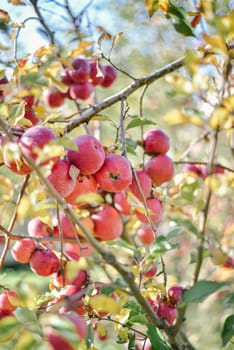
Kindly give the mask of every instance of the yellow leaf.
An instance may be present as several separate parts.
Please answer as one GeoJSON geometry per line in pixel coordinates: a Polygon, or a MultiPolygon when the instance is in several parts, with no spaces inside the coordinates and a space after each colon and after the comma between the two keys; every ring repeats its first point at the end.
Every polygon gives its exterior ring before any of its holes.
{"type": "Polygon", "coordinates": [[[25,1],[21,0],[9,0],[7,1],[14,5],[26,5],[25,1]]]}
{"type": "Polygon", "coordinates": [[[66,267],[66,277],[68,281],[72,281],[77,275],[80,270],[84,270],[87,269],[87,263],[84,257],[80,257],[79,261],[72,260],[67,262],[66,267]]]}
{"type": "Polygon", "coordinates": [[[114,37],[112,41],[112,49],[120,39],[122,37],[123,33],[124,32],[121,32],[117,33],[114,37]]]}
{"type": "Polygon", "coordinates": [[[215,129],[219,128],[223,126],[227,120],[229,116],[229,113],[227,109],[226,108],[218,107],[220,108],[216,108],[210,118],[210,120],[209,122],[211,127],[215,129]]]}
{"type": "Polygon", "coordinates": [[[202,34],[205,41],[211,46],[212,50],[217,53],[226,54],[228,53],[226,45],[224,39],[221,35],[209,35],[204,33],[202,34]]]}
{"type": "Polygon", "coordinates": [[[49,47],[43,46],[36,50],[34,54],[35,57],[40,58],[46,55],[46,56],[51,55],[54,49],[54,46],[50,45],[49,47]]]}
{"type": "Polygon", "coordinates": [[[0,23],[8,23],[10,21],[10,17],[7,11],[5,11],[1,9],[0,10],[0,23]]]}
{"type": "Polygon", "coordinates": [[[202,123],[201,119],[197,116],[193,116],[189,117],[184,114],[180,111],[176,109],[172,109],[164,116],[164,120],[170,125],[175,125],[179,124],[188,123],[193,124],[197,126],[201,126],[202,124],[202,123]]]}
{"type": "Polygon", "coordinates": [[[78,197],[76,200],[76,202],[94,203],[103,203],[104,199],[103,198],[100,194],[93,192],[89,192],[91,193],[86,193],[79,196],[78,197]]]}
{"type": "Polygon", "coordinates": [[[91,41],[82,41],[78,46],[77,48],[76,48],[71,51],[69,56],[73,58],[82,54],[85,54],[86,53],[86,49],[92,45],[94,43],[91,41]]]}
{"type": "Polygon", "coordinates": [[[17,210],[17,214],[20,221],[23,222],[24,220],[28,215],[31,209],[31,202],[29,198],[27,197],[23,197],[21,200],[17,210]]]}
{"type": "Polygon", "coordinates": [[[13,193],[13,187],[12,183],[9,179],[2,175],[0,175],[0,198],[1,196],[3,200],[8,200],[12,197],[13,193]]]}
{"type": "Polygon", "coordinates": [[[120,306],[118,302],[112,297],[103,294],[99,294],[90,297],[89,303],[92,308],[93,309],[98,312],[105,312],[114,314],[118,314],[120,310],[120,306]]]}

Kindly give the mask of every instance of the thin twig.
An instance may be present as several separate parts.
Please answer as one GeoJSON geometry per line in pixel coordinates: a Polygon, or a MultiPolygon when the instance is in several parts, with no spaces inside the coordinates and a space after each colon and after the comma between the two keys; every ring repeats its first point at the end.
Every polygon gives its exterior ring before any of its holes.
{"type": "Polygon", "coordinates": [[[137,90],[142,86],[152,84],[156,80],[164,76],[169,73],[170,73],[183,66],[184,62],[184,57],[181,57],[165,66],[144,77],[135,80],[135,81],[119,92],[90,107],[91,108],[83,113],[81,113],[79,117],[69,122],[65,129],[65,133],[69,132],[80,125],[84,123],[88,123],[92,117],[99,113],[99,112],[121,100],[124,98],[126,98],[137,90]]]}

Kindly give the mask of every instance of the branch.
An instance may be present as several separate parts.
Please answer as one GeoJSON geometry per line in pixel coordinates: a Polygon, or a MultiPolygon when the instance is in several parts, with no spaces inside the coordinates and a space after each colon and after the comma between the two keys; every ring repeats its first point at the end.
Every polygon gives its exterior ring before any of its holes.
{"type": "Polygon", "coordinates": [[[157,70],[144,77],[135,80],[135,81],[119,92],[113,95],[94,105],[89,109],[83,113],[81,113],[79,117],[75,119],[68,123],[68,124],[65,128],[65,133],[69,132],[80,125],[84,123],[88,123],[92,117],[98,114],[99,112],[121,100],[125,99],[141,87],[147,84],[148,85],[152,84],[156,80],[166,75],[167,74],[172,72],[179,68],[181,68],[184,64],[184,57],[182,57],[157,70]]]}
{"type": "Polygon", "coordinates": [[[55,44],[54,35],[54,34],[50,29],[41,13],[41,12],[38,7],[38,0],[34,0],[33,2],[32,0],[30,1],[34,9],[34,10],[38,17],[42,26],[43,26],[46,32],[47,33],[51,44],[53,45],[55,44]]]}

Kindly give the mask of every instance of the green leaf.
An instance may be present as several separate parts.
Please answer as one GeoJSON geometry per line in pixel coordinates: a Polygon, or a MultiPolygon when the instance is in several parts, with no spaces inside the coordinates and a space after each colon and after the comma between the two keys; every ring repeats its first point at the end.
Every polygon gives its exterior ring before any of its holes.
{"type": "Polygon", "coordinates": [[[175,228],[172,230],[168,232],[166,236],[167,240],[169,240],[177,236],[183,232],[185,231],[183,227],[178,227],[176,228],[175,228]]]}
{"type": "Polygon", "coordinates": [[[154,13],[158,10],[159,4],[159,0],[145,0],[145,3],[148,10],[149,17],[152,17],[154,13]]]}
{"type": "Polygon", "coordinates": [[[25,105],[23,104],[18,104],[20,105],[16,105],[11,108],[8,118],[10,120],[18,118],[23,118],[25,111],[25,105]]]}
{"type": "Polygon", "coordinates": [[[178,244],[174,244],[169,242],[167,239],[167,237],[161,236],[159,236],[152,244],[150,248],[150,253],[147,258],[147,260],[153,260],[164,253],[178,247],[178,244]]]}
{"type": "Polygon", "coordinates": [[[221,288],[227,285],[227,283],[223,282],[208,281],[204,280],[200,280],[184,293],[182,302],[188,303],[191,302],[201,302],[207,297],[221,288]]]}
{"type": "Polygon", "coordinates": [[[88,335],[86,340],[86,344],[87,348],[88,349],[92,347],[94,342],[94,333],[93,326],[90,322],[90,324],[88,324],[88,335]]]}
{"type": "Polygon", "coordinates": [[[117,239],[119,240],[111,241],[107,241],[106,244],[111,247],[114,246],[128,249],[132,251],[137,251],[136,247],[127,242],[122,239],[117,239]]]}
{"type": "Polygon", "coordinates": [[[17,331],[19,330],[20,326],[20,325],[15,316],[6,316],[0,319],[0,343],[3,343],[8,341],[12,338],[13,338],[17,331]]]}
{"type": "Polygon", "coordinates": [[[128,336],[129,341],[128,344],[128,350],[135,350],[135,334],[133,333],[129,333],[128,336]]]}
{"type": "Polygon", "coordinates": [[[136,142],[129,138],[126,138],[125,140],[126,144],[126,148],[127,152],[135,155],[136,154],[135,149],[136,151],[137,146],[136,142]]]}
{"type": "Polygon", "coordinates": [[[31,72],[33,73],[29,73],[26,75],[21,77],[21,82],[23,86],[31,87],[38,86],[48,86],[48,81],[38,72],[31,72]]]}
{"type": "Polygon", "coordinates": [[[74,143],[72,139],[65,135],[64,136],[60,138],[57,142],[57,143],[61,145],[65,148],[70,149],[76,151],[78,151],[78,146],[74,143]]]}
{"type": "Polygon", "coordinates": [[[222,339],[222,343],[223,347],[229,342],[234,335],[234,314],[229,316],[228,316],[225,321],[223,327],[221,335],[222,339]]]}
{"type": "Polygon", "coordinates": [[[129,326],[137,324],[141,324],[143,325],[147,324],[148,321],[146,317],[142,314],[138,314],[128,318],[127,323],[128,327],[129,326]]]}
{"type": "Polygon", "coordinates": [[[135,117],[135,118],[131,120],[127,126],[127,129],[129,129],[140,126],[147,125],[156,125],[156,123],[151,120],[145,118],[139,117],[135,117]]]}
{"type": "Polygon", "coordinates": [[[189,21],[188,22],[188,17],[186,11],[181,7],[173,0],[169,0],[169,5],[167,11],[167,12],[170,16],[172,20],[172,22],[177,32],[178,32],[184,35],[185,36],[194,36],[193,31],[193,29],[189,21]]]}
{"type": "Polygon", "coordinates": [[[147,328],[147,335],[149,338],[152,346],[152,350],[172,350],[171,348],[164,338],[163,338],[161,333],[153,324],[149,324],[147,328]]]}

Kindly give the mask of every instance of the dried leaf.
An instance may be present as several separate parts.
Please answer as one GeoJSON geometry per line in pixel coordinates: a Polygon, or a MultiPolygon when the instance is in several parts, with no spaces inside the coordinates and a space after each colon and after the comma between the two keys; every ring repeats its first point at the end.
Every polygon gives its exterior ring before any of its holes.
{"type": "Polygon", "coordinates": [[[0,23],[8,23],[10,20],[11,19],[7,11],[5,11],[1,9],[0,10],[0,23]]]}

